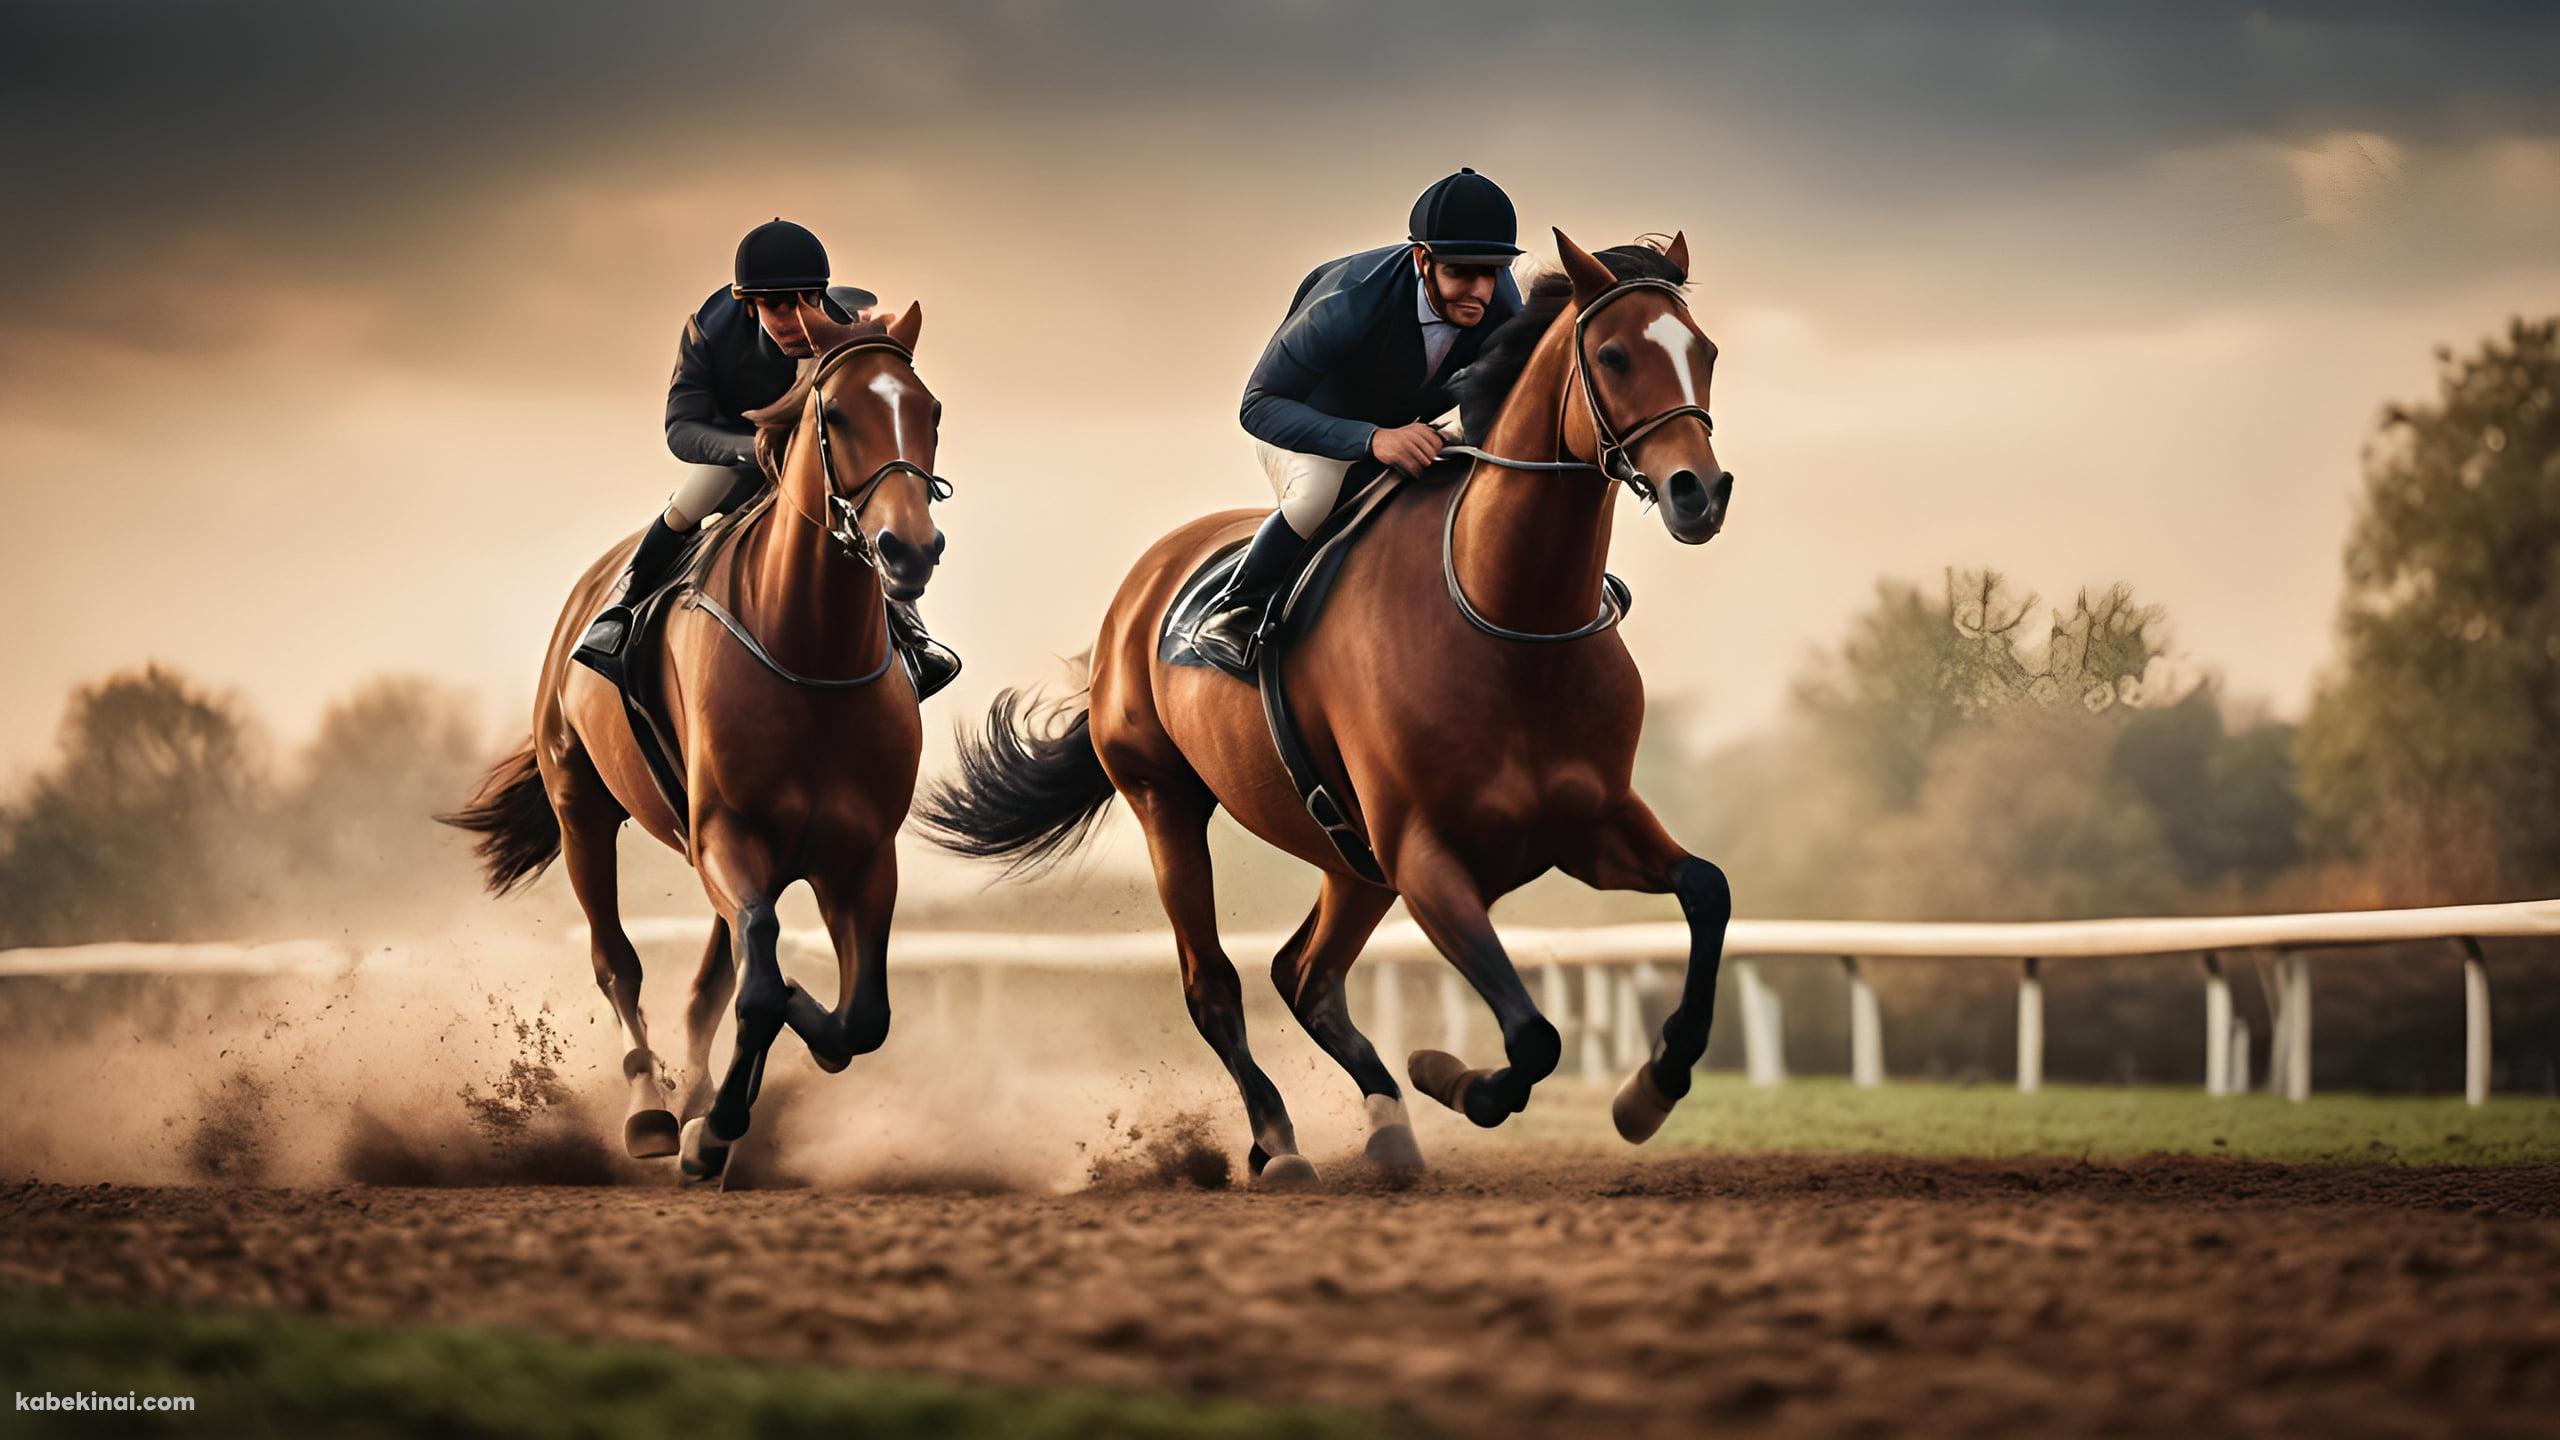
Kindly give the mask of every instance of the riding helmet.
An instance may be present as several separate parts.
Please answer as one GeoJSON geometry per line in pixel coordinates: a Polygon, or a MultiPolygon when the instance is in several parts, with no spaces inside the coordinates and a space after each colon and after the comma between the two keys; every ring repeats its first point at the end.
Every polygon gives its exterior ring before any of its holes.
{"type": "Polygon", "coordinates": [[[733,295],[741,298],[760,293],[795,293],[825,290],[830,276],[829,258],[817,237],[803,226],[778,218],[753,228],[739,244],[735,259],[733,295]]]}
{"type": "Polygon", "coordinates": [[[1512,203],[1497,183],[1467,167],[1427,188],[1416,201],[1411,214],[1409,239],[1429,246],[1434,255],[1463,262],[1500,264],[1523,253],[1516,243],[1517,217],[1512,203]]]}

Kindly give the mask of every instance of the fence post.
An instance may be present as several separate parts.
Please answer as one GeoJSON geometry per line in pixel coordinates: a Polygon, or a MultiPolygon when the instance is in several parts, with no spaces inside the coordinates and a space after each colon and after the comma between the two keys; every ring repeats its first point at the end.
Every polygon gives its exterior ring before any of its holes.
{"type": "MultiPolygon", "coordinates": [[[[1547,961],[1539,969],[1539,1010],[1546,1012],[1546,1022],[1556,1027],[1556,1044],[1571,1045],[1574,1038],[1574,995],[1571,976],[1565,975],[1563,961],[1547,961]]],[[[1564,1055],[1556,1052],[1556,1068],[1564,1069],[1564,1055]]],[[[1584,1069],[1581,1079],[1604,1079],[1584,1069]]]]}
{"type": "Polygon", "coordinates": [[[2206,979],[2206,1093],[2213,1097],[2226,1097],[2234,1093],[2232,1074],[2232,998],[2228,979],[2217,954],[2207,951],[2200,957],[2206,979]]]}
{"type": "Polygon", "coordinates": [[[2307,1101],[2311,1092],[2311,1037],[2312,1027],[2310,970],[2307,956],[2300,952],[2286,952],[2282,962],[2286,1003],[2283,1068],[2285,1098],[2296,1103],[2307,1101]]]}
{"type": "Polygon", "coordinates": [[[1782,1009],[1777,998],[1761,978],[1755,962],[1743,958],[1733,962],[1743,1021],[1746,1070],[1750,1083],[1756,1086],[1776,1086],[1785,1080],[1782,1009]]]}
{"type": "Polygon", "coordinates": [[[1618,1069],[1629,1070],[1651,1058],[1643,1021],[1641,993],[1650,986],[1654,969],[1650,962],[1641,962],[1623,970],[1616,987],[1617,1004],[1614,1013],[1614,1047],[1618,1069]]]}
{"type": "Polygon", "coordinates": [[[2228,1039],[2229,1051],[2229,1094],[2246,1094],[2251,1087],[2253,1036],[2251,1027],[2246,1019],[2234,1018],[2228,1039]]]}
{"type": "Polygon", "coordinates": [[[1381,960],[1373,968],[1375,1030],[1387,1064],[1392,1069],[1400,1068],[1406,1054],[1403,981],[1403,968],[1395,962],[1381,960]]]}
{"type": "Polygon", "coordinates": [[[1849,984],[1850,1006],[1851,1069],[1853,1084],[1863,1089],[1881,1085],[1884,1077],[1881,1042],[1880,1008],[1875,994],[1856,956],[1841,956],[1841,962],[1849,984]]]}
{"type": "Polygon", "coordinates": [[[2476,937],[2461,937],[2457,942],[2464,956],[2466,1042],[2465,1053],[2465,1100],[2470,1106],[2482,1106],[2488,1097],[2491,1075],[2491,1031],[2490,998],[2483,952],[2476,937]]]}
{"type": "Polygon", "coordinates": [[[1466,1003],[1468,990],[1454,968],[1443,970],[1440,976],[1439,993],[1442,1022],[1443,1049],[1454,1055],[1463,1055],[1467,1032],[1468,1013],[1466,1003]]]}
{"type": "Polygon", "coordinates": [[[1585,1077],[1604,1082],[1610,1078],[1612,1069],[1607,1049],[1606,1017],[1610,1014],[1609,977],[1605,965],[1593,963],[1582,966],[1583,990],[1580,1035],[1581,1063],[1585,1077]]]}
{"type": "Polygon", "coordinates": [[[2028,956],[2022,962],[2018,993],[2017,1060],[2017,1085],[2021,1093],[2034,1094],[2041,1088],[2044,1053],[2044,1012],[2038,959],[2028,956]]]}

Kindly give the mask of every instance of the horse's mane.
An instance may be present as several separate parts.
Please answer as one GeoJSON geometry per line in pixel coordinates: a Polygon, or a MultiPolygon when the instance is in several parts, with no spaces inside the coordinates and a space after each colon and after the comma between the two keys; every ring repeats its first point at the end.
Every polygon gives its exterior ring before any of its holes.
{"type": "Polygon", "coordinates": [[[779,483],[789,440],[798,423],[812,386],[826,359],[847,340],[887,332],[884,323],[862,322],[843,327],[835,345],[820,355],[797,362],[794,379],[782,394],[767,405],[746,411],[743,417],[755,427],[754,445],[758,463],[769,479],[779,483]]]}
{"type": "MultiPolygon", "coordinates": [[[[1522,310],[1491,334],[1476,359],[1451,379],[1451,389],[1459,403],[1463,428],[1470,441],[1478,444],[1489,432],[1541,340],[1573,299],[1571,278],[1561,268],[1538,274],[1524,295],[1522,310]]],[[[1640,241],[1595,252],[1595,256],[1620,280],[1650,278],[1685,285],[1688,279],[1647,236],[1640,241]]]]}

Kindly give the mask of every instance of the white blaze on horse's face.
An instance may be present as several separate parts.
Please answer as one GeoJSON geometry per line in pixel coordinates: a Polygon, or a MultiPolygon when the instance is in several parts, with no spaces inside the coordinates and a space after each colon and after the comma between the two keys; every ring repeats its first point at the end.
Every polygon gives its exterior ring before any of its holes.
{"type": "Polygon", "coordinates": [[[1648,324],[1642,333],[1668,354],[1681,387],[1683,404],[1695,406],[1700,404],[1692,363],[1693,351],[1701,338],[1677,310],[1664,312],[1648,324]]]}
{"type": "Polygon", "coordinates": [[[903,435],[903,399],[909,388],[902,379],[893,373],[884,371],[871,381],[867,388],[886,403],[891,417],[893,453],[902,457],[907,453],[903,435]]]}

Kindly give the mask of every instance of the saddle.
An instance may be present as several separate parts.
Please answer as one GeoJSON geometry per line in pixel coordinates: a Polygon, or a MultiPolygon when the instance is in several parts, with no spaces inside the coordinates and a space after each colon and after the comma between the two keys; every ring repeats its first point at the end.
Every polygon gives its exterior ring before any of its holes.
{"type": "Polygon", "coordinates": [[[772,506],[778,492],[768,484],[753,500],[693,533],[663,582],[631,603],[633,621],[620,658],[624,683],[619,692],[636,744],[661,795],[674,816],[678,839],[686,841],[687,791],[665,699],[657,684],[658,668],[649,662],[662,642],[668,617],[686,598],[699,592],[720,556],[751,519],[772,506]]]}
{"type": "MultiPolygon", "coordinates": [[[[1295,639],[1312,628],[1350,550],[1378,514],[1406,488],[1449,486],[1467,474],[1477,456],[1472,451],[1448,455],[1417,478],[1389,468],[1371,477],[1329,516],[1304,549],[1298,574],[1275,593],[1251,682],[1258,688],[1273,744],[1307,811],[1354,873],[1374,884],[1386,884],[1383,871],[1356,817],[1355,798],[1337,791],[1316,769],[1286,696],[1281,662],[1295,639]]],[[[1238,540],[1211,553],[1179,588],[1159,631],[1158,655],[1165,663],[1224,670],[1193,650],[1188,637],[1242,559],[1250,540],[1238,540]]],[[[1617,575],[1604,575],[1604,618],[1610,625],[1632,608],[1632,591],[1617,575]]],[[[1443,568],[1454,600],[1467,609],[1444,549],[1443,568]]],[[[1483,630],[1489,625],[1470,612],[1469,619],[1483,630]]],[[[1505,635],[1528,640],[1570,638],[1505,635]]],[[[1451,493],[1452,521],[1458,492],[1451,493]]]]}
{"type": "MultiPolygon", "coordinates": [[[[1253,675],[1275,747],[1308,812],[1354,872],[1372,883],[1384,884],[1384,874],[1350,804],[1318,773],[1287,700],[1281,665],[1295,638],[1312,628],[1350,550],[1377,514],[1408,485],[1444,484],[1463,469],[1463,461],[1434,466],[1418,480],[1390,468],[1379,471],[1334,510],[1305,546],[1297,575],[1275,592],[1253,675]]],[[[1189,634],[1241,561],[1249,541],[1241,540],[1214,551],[1179,589],[1160,630],[1158,657],[1170,664],[1218,669],[1191,647],[1189,634]]]]}

